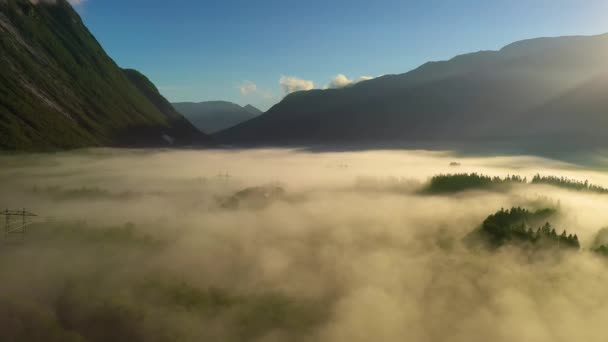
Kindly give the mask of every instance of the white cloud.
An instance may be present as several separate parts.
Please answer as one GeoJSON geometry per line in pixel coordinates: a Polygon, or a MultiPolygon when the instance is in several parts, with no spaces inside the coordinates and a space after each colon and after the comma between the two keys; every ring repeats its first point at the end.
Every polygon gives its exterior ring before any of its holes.
{"type": "Polygon", "coordinates": [[[239,90],[242,95],[247,96],[251,95],[257,91],[257,85],[249,80],[244,80],[239,86],[239,90]]]}
{"type": "Polygon", "coordinates": [[[277,102],[278,100],[271,91],[258,87],[255,83],[249,80],[244,80],[236,87],[242,96],[250,98],[246,101],[253,104],[257,107],[262,109],[267,108],[277,102]]]}
{"type": "Polygon", "coordinates": [[[69,3],[73,5],[79,5],[85,2],[87,0],[68,0],[69,3]]]}
{"type": "Polygon", "coordinates": [[[325,88],[326,89],[330,88],[331,89],[335,89],[342,88],[364,81],[373,79],[375,77],[367,76],[361,76],[358,78],[353,80],[349,79],[343,74],[337,74],[339,75],[335,76],[325,88]]]}
{"type": "Polygon", "coordinates": [[[336,77],[331,80],[329,86],[328,84],[328,88],[341,88],[347,86],[353,82],[349,79],[343,74],[338,74],[336,77]]]}
{"type": "Polygon", "coordinates": [[[279,81],[281,87],[286,95],[294,92],[301,91],[311,90],[315,88],[314,82],[310,80],[305,80],[294,77],[282,76],[279,81]]]}

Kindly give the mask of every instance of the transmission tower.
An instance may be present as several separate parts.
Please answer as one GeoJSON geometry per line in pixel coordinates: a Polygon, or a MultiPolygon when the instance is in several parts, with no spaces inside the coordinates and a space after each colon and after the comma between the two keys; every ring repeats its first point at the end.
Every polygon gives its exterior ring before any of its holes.
{"type": "Polygon", "coordinates": [[[24,209],[20,211],[6,209],[6,210],[0,212],[0,216],[4,216],[5,225],[4,234],[5,239],[9,238],[12,235],[21,235],[22,238],[24,238],[27,231],[27,227],[33,223],[29,220],[33,217],[36,217],[37,215],[27,211],[24,209]]]}

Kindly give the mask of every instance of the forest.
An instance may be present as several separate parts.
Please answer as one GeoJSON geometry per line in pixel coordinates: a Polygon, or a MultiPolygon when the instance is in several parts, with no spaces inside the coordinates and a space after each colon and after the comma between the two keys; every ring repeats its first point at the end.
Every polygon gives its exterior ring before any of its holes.
{"type": "Polygon", "coordinates": [[[422,192],[429,194],[442,194],[455,193],[472,190],[507,191],[509,186],[521,184],[526,185],[549,185],[575,191],[584,191],[602,194],[608,193],[608,189],[597,185],[591,184],[586,180],[580,181],[566,177],[550,176],[542,176],[538,173],[528,181],[527,177],[523,177],[516,175],[509,175],[503,178],[496,176],[489,176],[473,172],[474,173],[440,174],[431,177],[422,192]]]}
{"type": "Polygon", "coordinates": [[[522,184],[527,182],[526,179],[515,175],[503,178],[496,176],[492,177],[476,173],[463,173],[459,174],[442,174],[431,177],[423,192],[430,194],[455,193],[473,189],[482,190],[496,190],[503,189],[507,186],[514,184],[522,184]]]}
{"type": "Polygon", "coordinates": [[[487,217],[482,224],[479,231],[493,247],[500,247],[512,243],[526,243],[529,245],[541,248],[553,247],[560,248],[570,248],[578,250],[580,247],[577,234],[568,234],[565,229],[559,236],[556,230],[547,220],[558,213],[555,209],[548,208],[532,211],[519,207],[514,207],[509,210],[502,209],[494,214],[487,217]]]}
{"type": "Polygon", "coordinates": [[[587,180],[583,181],[579,181],[571,179],[565,177],[549,176],[542,176],[538,174],[532,178],[531,183],[534,184],[545,184],[559,187],[571,190],[580,191],[588,191],[597,193],[604,194],[608,193],[608,189],[603,187],[592,184],[590,184],[587,180]]]}

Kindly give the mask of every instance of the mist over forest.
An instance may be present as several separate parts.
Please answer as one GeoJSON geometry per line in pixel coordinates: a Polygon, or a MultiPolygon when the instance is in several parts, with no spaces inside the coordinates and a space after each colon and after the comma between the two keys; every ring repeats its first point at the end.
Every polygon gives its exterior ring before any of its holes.
{"type": "Polygon", "coordinates": [[[387,151],[320,153],[281,149],[198,151],[92,149],[52,154],[0,155],[0,209],[26,209],[36,214],[24,237],[3,236],[0,245],[0,341],[435,341],[605,341],[605,319],[608,315],[608,262],[607,255],[608,197],[602,190],[608,183],[607,174],[574,164],[528,156],[464,157],[447,152],[387,151]]]}
{"type": "Polygon", "coordinates": [[[414,1],[179,1],[144,2],[111,0],[0,0],[0,342],[607,342],[608,307],[608,139],[608,20],[608,1],[414,1]]]}

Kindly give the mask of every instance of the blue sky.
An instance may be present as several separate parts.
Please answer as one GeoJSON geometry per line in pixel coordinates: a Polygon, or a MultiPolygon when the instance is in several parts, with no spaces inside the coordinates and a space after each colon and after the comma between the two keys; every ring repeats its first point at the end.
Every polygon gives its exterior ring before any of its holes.
{"type": "Polygon", "coordinates": [[[345,84],[347,79],[335,77],[341,73],[352,81],[364,76],[403,73],[427,61],[447,59],[459,54],[480,50],[497,49],[514,41],[541,36],[586,35],[608,32],[608,0],[431,0],[409,1],[310,0],[304,1],[280,0],[216,0],[80,0],[76,7],[88,27],[119,65],[140,70],[148,76],[171,101],[227,100],[244,105],[250,103],[264,110],[281,100],[286,92],[311,87],[322,88],[331,84],[345,84]]]}

